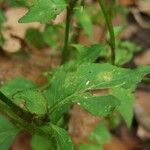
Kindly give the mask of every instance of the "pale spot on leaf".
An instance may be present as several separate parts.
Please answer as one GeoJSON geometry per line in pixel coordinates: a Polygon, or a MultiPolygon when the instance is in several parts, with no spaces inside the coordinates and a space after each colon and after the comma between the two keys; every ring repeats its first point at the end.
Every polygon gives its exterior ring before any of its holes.
{"type": "Polygon", "coordinates": [[[99,79],[102,80],[107,81],[111,81],[112,79],[112,73],[110,72],[103,72],[102,74],[101,72],[98,76],[99,79]]]}
{"type": "Polygon", "coordinates": [[[86,85],[89,85],[90,81],[88,81],[87,80],[86,85]]]}

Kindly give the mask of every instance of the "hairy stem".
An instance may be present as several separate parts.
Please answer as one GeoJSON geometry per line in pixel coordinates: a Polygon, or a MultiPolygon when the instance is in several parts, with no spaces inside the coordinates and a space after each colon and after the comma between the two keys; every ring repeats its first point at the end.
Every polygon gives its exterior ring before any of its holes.
{"type": "Polygon", "coordinates": [[[105,18],[107,26],[109,31],[110,39],[111,54],[111,60],[112,64],[115,64],[115,38],[113,26],[111,18],[111,16],[108,9],[106,7],[106,2],[105,4],[104,0],[99,0],[99,2],[100,6],[105,18]]]}
{"type": "Polygon", "coordinates": [[[27,112],[26,112],[14,103],[6,96],[0,91],[0,101],[1,101],[6,104],[6,105],[10,107],[11,110],[19,116],[20,116],[24,119],[29,120],[30,117],[31,119],[32,114],[31,114],[27,112]]]}
{"type": "Polygon", "coordinates": [[[71,18],[73,13],[73,9],[76,4],[77,0],[70,0],[70,1],[67,8],[66,24],[65,31],[65,35],[64,44],[62,52],[62,63],[61,61],[62,64],[68,61],[70,54],[70,52],[68,48],[69,39],[69,35],[71,22],[71,18]]]}
{"type": "Polygon", "coordinates": [[[46,118],[48,118],[46,114],[42,116],[37,116],[35,119],[34,114],[31,113],[24,110],[14,103],[13,103],[11,99],[10,99],[6,96],[0,91],[0,101],[4,103],[5,105],[9,107],[12,112],[13,110],[13,114],[14,113],[18,116],[22,118],[24,120],[28,122],[33,122],[38,125],[43,123],[44,122],[48,122],[50,121],[46,118]]]}
{"type": "Polygon", "coordinates": [[[4,104],[0,103],[0,109],[1,113],[7,117],[13,122],[17,125],[22,129],[24,129],[28,131],[30,132],[28,133],[35,134],[36,134],[45,138],[50,139],[52,138],[52,134],[51,136],[50,134],[45,132],[41,129],[32,124],[29,123],[25,121],[20,117],[13,112],[9,107],[4,104]]]}

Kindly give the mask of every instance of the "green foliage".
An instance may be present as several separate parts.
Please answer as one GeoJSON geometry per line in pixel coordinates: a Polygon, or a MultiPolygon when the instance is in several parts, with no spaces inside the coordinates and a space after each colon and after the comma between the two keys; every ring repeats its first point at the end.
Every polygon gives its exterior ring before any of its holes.
{"type": "Polygon", "coordinates": [[[89,140],[98,143],[96,144],[102,145],[109,142],[111,140],[111,136],[109,132],[103,123],[100,122],[94,130],[90,135],[89,139],[91,139],[89,140]]]}
{"type": "Polygon", "coordinates": [[[62,39],[62,37],[57,35],[61,34],[60,29],[63,27],[61,26],[54,26],[50,25],[48,26],[44,29],[44,30],[42,34],[43,38],[43,39],[45,43],[46,44],[51,47],[53,48],[57,48],[61,45],[59,43],[62,39]],[[58,43],[59,44],[56,44],[56,40],[58,43]]]}
{"type": "Polygon", "coordinates": [[[2,92],[7,96],[11,98],[12,98],[12,96],[18,92],[25,90],[32,89],[33,89],[37,87],[37,85],[31,81],[26,79],[27,78],[21,77],[17,77],[19,78],[16,78],[12,80],[6,82],[0,89],[1,93],[2,92]]]}
{"type": "Polygon", "coordinates": [[[82,7],[77,8],[75,13],[76,17],[77,20],[82,27],[85,31],[89,37],[92,37],[93,33],[93,27],[90,16],[85,9],[81,6],[82,7]]]}
{"type": "Polygon", "coordinates": [[[133,111],[134,97],[134,96],[131,90],[129,88],[128,90],[121,88],[114,88],[112,92],[114,96],[115,95],[121,102],[121,105],[119,107],[119,111],[122,116],[123,117],[125,121],[129,128],[132,122],[133,115],[133,111]]]}
{"type": "Polygon", "coordinates": [[[114,111],[117,106],[119,106],[119,101],[120,100],[116,99],[116,97],[109,95],[108,96],[104,96],[86,97],[88,96],[82,97],[81,96],[80,101],[79,105],[89,111],[92,115],[99,116],[106,116],[110,114],[114,111]]]}
{"type": "MultiPolygon", "coordinates": [[[[117,28],[113,31],[111,20],[111,17],[104,5],[103,1],[99,1],[109,29],[111,49],[105,44],[95,44],[88,46],[84,46],[80,44],[72,44],[75,54],[72,61],[70,61],[53,70],[47,77],[48,78],[47,85],[40,86],[40,87],[31,81],[21,77],[6,82],[0,89],[0,90],[6,97],[8,101],[1,101],[0,105],[2,109],[2,105],[7,108],[3,113],[8,116],[13,124],[1,117],[0,118],[0,149],[7,150],[11,144],[18,131],[24,129],[28,131],[32,134],[32,138],[31,145],[33,150],[73,150],[74,148],[73,144],[66,130],[65,131],[66,124],[64,116],[69,110],[72,105],[77,104],[90,113],[95,116],[112,118],[109,121],[117,116],[121,115],[129,128],[132,122],[133,114],[134,92],[138,84],[146,74],[150,74],[150,67],[143,66],[132,69],[122,68],[121,66],[130,61],[135,53],[139,50],[134,44],[128,41],[123,41],[118,38],[121,28],[117,28]],[[17,107],[19,106],[22,111],[21,113],[28,113],[31,115],[31,119],[22,117],[19,113],[10,108],[13,103],[17,107]],[[114,52],[116,57],[114,65],[108,63],[112,60],[112,48],[116,48],[114,52]],[[108,91],[104,94],[94,95],[93,90],[103,90],[108,91]],[[15,114],[15,120],[12,114],[15,114]]],[[[10,6],[22,6],[29,7],[29,11],[18,21],[22,23],[35,22],[45,23],[45,27],[42,31],[32,28],[27,30],[24,41],[30,46],[37,49],[41,49],[46,46],[49,46],[53,48],[58,48],[62,44],[59,44],[62,38],[60,30],[64,27],[61,25],[54,26],[48,23],[67,8],[71,14],[67,14],[66,25],[66,29],[64,47],[68,49],[68,41],[72,41],[69,38],[69,30],[72,22],[71,18],[74,13],[76,19],[76,23],[80,25],[88,36],[92,37],[93,31],[92,33],[93,20],[94,20],[88,10],[79,5],[76,0],[69,1],[63,0],[32,0],[34,1],[7,0],[10,6]]],[[[103,145],[111,140],[111,135],[103,123],[99,123],[97,126],[89,136],[88,142],[79,146],[79,150],[103,150],[103,145]]],[[[0,10],[0,26],[5,20],[4,13],[0,10]]],[[[3,41],[2,37],[0,40],[0,46],[3,41]]]]}
{"type": "Polygon", "coordinates": [[[23,109],[30,112],[34,114],[42,115],[46,114],[47,110],[47,102],[42,93],[35,89],[37,87],[34,83],[29,80],[25,79],[21,77],[7,82],[0,90],[2,92],[6,95],[13,100],[13,102],[23,109]]]}
{"type": "Polygon", "coordinates": [[[22,17],[19,21],[20,23],[37,22],[46,23],[50,21],[52,19],[53,19],[66,8],[67,4],[66,4],[65,0],[44,0],[44,3],[43,0],[37,0],[34,4],[30,9],[26,15],[22,17]]]}
{"type": "Polygon", "coordinates": [[[92,133],[90,133],[89,138],[89,143],[87,144],[82,144],[79,146],[79,150],[86,150],[84,149],[91,150],[103,150],[103,146],[104,144],[109,142],[111,140],[111,136],[109,132],[106,128],[104,124],[103,123],[99,123],[96,127],[92,133]]]}
{"type": "Polygon", "coordinates": [[[1,115],[0,117],[0,149],[3,150],[9,150],[9,148],[13,141],[15,136],[16,136],[19,131],[18,129],[13,127],[11,123],[3,117],[1,115]]]}
{"type": "MultiPolygon", "coordinates": [[[[121,68],[108,64],[104,64],[84,63],[79,65],[72,62],[63,66],[59,68],[54,72],[53,76],[50,81],[50,85],[45,92],[45,97],[47,97],[49,105],[49,111],[51,115],[51,118],[58,118],[57,121],[59,120],[62,115],[61,112],[64,113],[63,106],[69,105],[71,103],[79,103],[83,107],[90,112],[95,115],[100,115],[104,116],[112,113],[122,100],[120,94],[120,97],[115,95],[114,93],[110,93],[110,95],[95,97],[89,93],[91,90],[100,89],[109,89],[113,90],[117,88],[122,88],[126,90],[134,91],[136,85],[142,78],[145,74],[149,73],[150,69],[149,67],[141,67],[133,70],[121,68]]],[[[129,113],[124,110],[120,109],[125,113],[129,113]]]]}
{"type": "Polygon", "coordinates": [[[5,40],[1,32],[2,32],[3,26],[2,27],[3,24],[6,20],[6,18],[2,10],[0,8],[0,46],[2,46],[4,44],[5,40]]]}
{"type": "Polygon", "coordinates": [[[33,0],[29,1],[31,0],[6,0],[6,1],[10,6],[14,7],[27,6],[25,7],[29,6],[29,3],[33,0]]]}
{"type": "Polygon", "coordinates": [[[120,65],[122,65],[128,62],[133,58],[134,54],[140,50],[140,47],[136,46],[135,44],[131,42],[126,40],[127,41],[122,41],[118,40],[117,42],[116,57],[115,64],[120,65]]]}
{"type": "Polygon", "coordinates": [[[89,47],[78,44],[74,45],[72,45],[76,48],[77,52],[76,57],[78,58],[75,58],[79,61],[84,62],[93,62],[100,56],[102,51],[105,51],[105,45],[101,44],[96,44],[89,46],[89,47]]]}
{"type": "Polygon", "coordinates": [[[0,8],[0,27],[1,25],[1,24],[5,22],[6,19],[4,14],[2,10],[0,8]]]}
{"type": "MultiPolygon", "coordinates": [[[[150,67],[140,67],[136,69],[131,70],[118,67],[108,64],[97,64],[85,62],[85,63],[79,65],[77,62],[71,62],[67,64],[60,67],[54,71],[53,76],[49,80],[49,86],[45,89],[41,91],[35,89],[35,85],[31,82],[22,78],[10,81],[0,89],[9,97],[13,96],[13,101],[24,109],[34,114],[39,115],[43,115],[47,113],[47,106],[50,120],[55,124],[61,119],[63,114],[67,112],[71,104],[76,103],[94,115],[99,116],[104,116],[111,115],[114,111],[118,111],[124,118],[127,124],[130,125],[133,114],[132,115],[133,98],[131,92],[135,90],[136,85],[142,78],[146,74],[150,72],[150,67]],[[108,89],[112,91],[102,96],[94,96],[89,92],[96,89],[108,89]],[[32,88],[29,90],[25,89],[27,88],[32,88]],[[19,90],[21,92],[16,92],[19,90]],[[16,87],[14,90],[14,86],[16,87]]],[[[51,125],[53,132],[55,138],[57,142],[58,149],[64,150],[66,149],[70,150],[74,148],[73,147],[70,140],[67,135],[66,131],[55,125],[51,125]]],[[[100,143],[103,143],[103,140],[107,139],[108,136],[105,132],[102,139],[100,143]]],[[[95,139],[94,132],[90,139],[95,139]]],[[[99,127],[95,132],[100,131],[99,127]]],[[[80,147],[86,146],[85,144],[80,147]]],[[[106,130],[102,129],[104,132],[106,130]]],[[[94,145],[90,147],[95,147],[94,145]]]]}
{"type": "Polygon", "coordinates": [[[31,28],[26,31],[25,40],[28,44],[35,48],[40,49],[44,47],[45,45],[45,44],[42,34],[39,30],[32,28],[31,28]]]}
{"type": "Polygon", "coordinates": [[[55,150],[52,148],[52,144],[51,141],[40,136],[36,135],[32,136],[32,138],[31,145],[33,150],[42,150],[40,149],[47,150],[55,150]]]}
{"type": "Polygon", "coordinates": [[[28,91],[24,91],[16,93],[13,97],[13,99],[14,103],[15,103],[19,106],[26,110],[27,111],[31,112],[32,114],[43,115],[47,113],[47,102],[43,95],[42,94],[42,93],[37,90],[26,90],[28,91]]]}
{"type": "Polygon", "coordinates": [[[73,145],[71,139],[70,139],[68,134],[64,129],[57,127],[59,126],[52,125],[52,129],[54,130],[54,137],[56,138],[57,144],[57,149],[60,150],[73,150],[73,145]]]}

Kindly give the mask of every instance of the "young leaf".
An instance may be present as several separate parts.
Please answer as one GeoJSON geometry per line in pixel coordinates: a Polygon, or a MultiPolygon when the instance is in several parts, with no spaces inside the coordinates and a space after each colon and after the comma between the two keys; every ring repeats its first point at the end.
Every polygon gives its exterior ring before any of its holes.
{"type": "Polygon", "coordinates": [[[53,48],[57,48],[61,45],[59,41],[63,40],[63,37],[62,36],[58,36],[60,33],[60,29],[63,27],[59,26],[54,26],[51,25],[47,26],[43,32],[42,36],[43,34],[43,39],[45,43],[49,46],[53,48]],[[57,41],[57,45],[56,43],[57,41]]]}
{"type": "Polygon", "coordinates": [[[36,135],[35,134],[32,138],[31,144],[32,148],[32,150],[54,150],[53,147],[52,142],[51,144],[51,140],[49,140],[40,136],[36,135]]]}
{"type": "Polygon", "coordinates": [[[116,108],[116,107],[120,105],[119,100],[114,97],[115,96],[109,95],[107,96],[94,96],[88,97],[84,96],[86,97],[81,97],[81,100],[79,97],[78,103],[79,105],[87,110],[92,114],[98,116],[107,116],[107,115],[112,113],[116,108]]]}
{"type": "Polygon", "coordinates": [[[36,84],[31,81],[26,79],[22,77],[17,77],[19,78],[16,78],[12,80],[6,82],[0,89],[0,91],[4,93],[4,94],[10,98],[12,98],[13,94],[14,94],[20,91],[31,89],[35,89],[37,86],[36,84]]]}
{"type": "Polygon", "coordinates": [[[53,19],[65,9],[67,5],[65,0],[37,0],[27,13],[19,20],[20,23],[37,22],[46,23],[53,19]]]}
{"type": "Polygon", "coordinates": [[[103,123],[99,123],[92,133],[90,134],[89,139],[89,143],[87,144],[82,144],[79,146],[79,150],[86,150],[84,149],[89,150],[103,150],[103,144],[104,144],[110,141],[111,137],[110,133],[109,132],[106,128],[103,123]]]}
{"type": "Polygon", "coordinates": [[[133,43],[129,41],[123,41],[117,40],[116,43],[117,47],[116,45],[117,49],[116,47],[116,57],[115,64],[118,65],[122,65],[130,61],[133,57],[134,53],[139,51],[140,49],[141,48],[137,46],[133,43]]]}
{"type": "Polygon", "coordinates": [[[84,7],[78,7],[80,8],[76,9],[76,13],[75,13],[77,21],[79,22],[89,37],[92,37],[93,34],[93,30],[92,21],[89,14],[88,15],[85,9],[82,8],[84,7]]]}
{"type": "Polygon", "coordinates": [[[52,125],[52,129],[54,130],[54,135],[56,139],[57,143],[57,146],[58,150],[73,150],[73,145],[71,140],[67,132],[63,129],[58,127],[59,126],[52,125]]]}
{"type": "Polygon", "coordinates": [[[89,136],[90,141],[96,142],[98,144],[102,145],[110,141],[111,140],[111,136],[108,130],[103,123],[99,123],[92,133],[90,134],[90,138],[89,136]]]}
{"type": "Polygon", "coordinates": [[[18,93],[14,95],[13,100],[14,98],[14,102],[27,111],[29,111],[34,114],[43,115],[47,113],[47,102],[46,100],[40,91],[36,90],[24,90],[26,91],[18,92],[18,93]]]}
{"type": "Polygon", "coordinates": [[[74,45],[72,45],[76,48],[77,52],[77,60],[82,61],[82,63],[85,62],[93,62],[100,56],[100,52],[104,50],[105,48],[106,47],[102,44],[96,44],[92,45],[89,47],[78,44],[74,45]]]}
{"type": "Polygon", "coordinates": [[[10,147],[15,137],[19,131],[20,130],[16,128],[12,126],[12,125],[9,121],[4,118],[5,117],[0,116],[0,149],[3,150],[9,150],[10,147]]]}
{"type": "Polygon", "coordinates": [[[131,90],[127,90],[122,88],[114,88],[112,92],[112,94],[118,98],[120,100],[121,104],[118,109],[120,113],[123,117],[125,121],[128,126],[129,128],[132,122],[133,116],[133,108],[134,100],[134,96],[131,90]]]}
{"type": "Polygon", "coordinates": [[[25,40],[27,43],[35,48],[40,49],[44,47],[45,45],[45,44],[42,34],[39,30],[32,28],[31,28],[26,31],[25,40]]]}

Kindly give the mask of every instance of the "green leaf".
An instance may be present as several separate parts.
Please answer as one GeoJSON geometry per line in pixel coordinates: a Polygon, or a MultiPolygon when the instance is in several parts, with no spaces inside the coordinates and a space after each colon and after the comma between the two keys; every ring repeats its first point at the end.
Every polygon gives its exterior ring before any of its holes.
{"type": "Polygon", "coordinates": [[[5,22],[6,18],[2,10],[0,8],[0,25],[5,22]]]}
{"type": "MultiPolygon", "coordinates": [[[[50,110],[55,104],[56,103],[62,100],[68,95],[68,91],[65,91],[64,84],[66,76],[69,72],[66,66],[61,66],[63,67],[60,67],[54,71],[52,78],[51,78],[49,87],[45,88],[47,89],[43,91],[43,93],[48,101],[48,106],[50,110]]],[[[68,106],[63,106],[65,107],[60,107],[57,111],[52,113],[51,116],[51,121],[54,123],[56,123],[63,114],[68,110],[68,106]]]]}
{"type": "Polygon", "coordinates": [[[54,135],[56,139],[57,143],[57,146],[58,150],[73,150],[73,145],[71,140],[67,132],[63,129],[58,127],[59,126],[52,125],[52,129],[54,130],[54,135]]]}
{"type": "Polygon", "coordinates": [[[60,42],[59,41],[63,40],[63,37],[62,36],[58,36],[60,33],[61,35],[60,30],[62,27],[60,26],[55,26],[57,25],[53,26],[49,25],[50,26],[46,27],[43,33],[43,38],[45,43],[49,46],[53,48],[57,48],[61,45],[59,44],[60,42]],[[57,41],[57,45],[56,43],[57,41]]]}
{"type": "Polygon", "coordinates": [[[133,57],[134,53],[138,52],[140,49],[141,48],[137,46],[133,43],[129,41],[123,41],[117,40],[116,45],[117,45],[116,52],[116,57],[115,64],[120,65],[122,65],[130,61],[133,57]]]}
{"type": "Polygon", "coordinates": [[[144,75],[150,73],[150,67],[140,67],[132,70],[130,69],[126,69],[118,67],[108,64],[101,64],[87,63],[79,65],[75,63],[70,63],[57,69],[53,75],[52,79],[51,77],[50,85],[47,89],[45,95],[47,97],[49,105],[49,111],[51,115],[51,117],[58,111],[60,111],[60,108],[63,109],[63,106],[72,104],[73,103],[81,103],[81,106],[85,108],[89,111],[95,115],[106,115],[112,112],[112,111],[107,110],[109,111],[107,113],[103,112],[103,113],[97,108],[98,106],[97,104],[102,102],[105,106],[112,105],[113,110],[118,103],[117,100],[118,99],[114,96],[103,97],[102,98],[102,101],[98,101],[101,97],[92,97],[92,96],[86,100],[85,97],[86,93],[92,91],[90,90],[99,89],[112,89],[118,87],[118,88],[131,89],[131,91],[134,91],[137,83],[140,82],[144,75]],[[86,105],[84,105],[84,101],[86,105]]]}
{"type": "Polygon", "coordinates": [[[79,22],[89,37],[92,37],[93,35],[93,31],[92,18],[91,20],[90,16],[85,9],[84,10],[82,6],[78,8],[78,10],[77,8],[75,13],[77,21],[79,22]]]}
{"type": "Polygon", "coordinates": [[[28,29],[26,32],[25,39],[27,43],[35,48],[40,49],[44,47],[45,45],[45,44],[42,34],[39,30],[32,28],[28,29]]]}
{"type": "Polygon", "coordinates": [[[90,134],[90,138],[89,136],[90,141],[96,142],[98,144],[102,145],[107,143],[111,140],[111,136],[108,130],[103,123],[99,123],[92,133],[90,134]]]}
{"type": "Polygon", "coordinates": [[[21,91],[29,89],[34,89],[38,86],[36,84],[31,81],[26,79],[22,77],[17,77],[19,78],[16,78],[12,80],[7,81],[0,89],[0,91],[10,98],[12,98],[13,95],[18,92],[21,91]]]}
{"type": "Polygon", "coordinates": [[[37,90],[24,90],[26,91],[19,92],[14,95],[13,99],[16,104],[21,107],[27,111],[29,111],[34,114],[43,115],[47,113],[47,102],[45,98],[41,92],[37,90]]]}
{"type": "Polygon", "coordinates": [[[3,117],[1,115],[0,117],[0,149],[3,150],[9,150],[10,147],[14,139],[19,131],[18,129],[13,127],[11,123],[3,117]]]}
{"type": "Polygon", "coordinates": [[[12,7],[24,7],[25,5],[25,7],[29,6],[29,4],[30,0],[6,0],[8,4],[12,7]]]}
{"type": "Polygon", "coordinates": [[[112,113],[117,107],[118,106],[120,105],[119,100],[115,97],[111,95],[107,95],[109,96],[97,96],[85,97],[87,96],[79,98],[78,103],[79,105],[89,111],[92,115],[101,116],[107,116],[107,115],[112,113]]]}
{"type": "Polygon", "coordinates": [[[132,122],[133,116],[133,108],[134,100],[134,96],[131,90],[127,90],[122,88],[114,88],[112,92],[112,94],[118,98],[120,100],[121,104],[118,109],[120,113],[123,117],[125,121],[128,126],[129,127],[130,127],[132,122]]]}
{"type": "Polygon", "coordinates": [[[79,146],[79,150],[103,150],[102,146],[101,145],[87,144],[82,144],[79,146]]]}
{"type": "Polygon", "coordinates": [[[37,0],[27,13],[19,20],[20,23],[37,22],[46,23],[53,19],[65,9],[67,5],[65,1],[65,0],[37,0]]]}
{"type": "Polygon", "coordinates": [[[64,86],[69,87],[72,83],[74,86],[75,87],[71,89],[76,89],[79,90],[84,89],[85,90],[101,89],[117,87],[122,87],[128,89],[135,89],[137,83],[141,81],[144,76],[145,75],[149,73],[150,73],[150,67],[141,67],[131,70],[133,69],[127,69],[118,67],[108,64],[98,64],[86,63],[88,64],[83,64],[81,65],[77,68],[76,72],[73,73],[67,77],[66,82],[64,86]]]}
{"type": "Polygon", "coordinates": [[[54,150],[52,146],[51,140],[47,140],[47,139],[37,135],[34,135],[32,138],[31,144],[32,148],[32,150],[54,150]]]}
{"type": "Polygon", "coordinates": [[[109,132],[106,128],[104,124],[103,123],[99,123],[91,134],[90,133],[89,139],[89,143],[87,144],[82,144],[79,146],[79,150],[103,150],[103,144],[105,144],[111,140],[111,136],[109,132]]]}
{"type": "Polygon", "coordinates": [[[89,47],[78,44],[74,45],[73,45],[76,49],[78,53],[77,54],[77,60],[82,61],[82,63],[85,62],[93,62],[100,56],[100,52],[104,50],[105,48],[106,47],[102,44],[96,44],[92,45],[89,47]]]}

